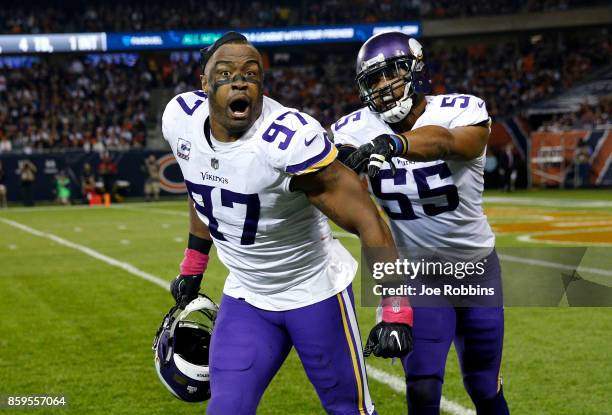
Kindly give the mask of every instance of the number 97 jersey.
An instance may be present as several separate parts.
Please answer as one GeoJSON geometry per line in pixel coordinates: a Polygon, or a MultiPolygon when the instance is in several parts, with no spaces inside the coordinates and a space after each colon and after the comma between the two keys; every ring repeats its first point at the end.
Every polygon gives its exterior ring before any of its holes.
{"type": "MultiPolygon", "coordinates": [[[[396,175],[392,175],[389,164],[385,162],[379,175],[375,178],[369,178],[369,189],[389,217],[392,232],[397,246],[407,248],[464,248],[471,252],[478,250],[477,256],[486,256],[493,248],[495,239],[482,208],[482,194],[484,187],[483,173],[485,158],[484,154],[470,161],[448,160],[439,160],[427,162],[415,162],[396,157],[392,160],[397,168],[396,175]]],[[[488,124],[489,118],[483,101],[477,97],[466,95],[439,95],[426,97],[427,104],[424,112],[414,124],[413,129],[429,125],[437,125],[450,129],[455,127],[488,124]]],[[[378,115],[367,108],[363,108],[337,120],[332,127],[335,145],[349,145],[357,147],[369,142],[379,135],[394,132],[378,115]]]]}
{"type": "Polygon", "coordinates": [[[347,251],[332,237],[331,230],[323,214],[311,205],[304,193],[291,191],[290,183],[293,176],[320,170],[334,161],[337,152],[319,123],[308,115],[284,106],[264,96],[262,114],[241,138],[233,142],[216,141],[210,130],[208,97],[201,90],[178,95],[167,105],[162,118],[163,135],[170,145],[179,164],[190,196],[199,217],[208,227],[220,260],[231,271],[224,285],[224,293],[261,309],[278,311],[307,306],[335,295],[345,289],[353,279],[357,264],[347,251]]]}

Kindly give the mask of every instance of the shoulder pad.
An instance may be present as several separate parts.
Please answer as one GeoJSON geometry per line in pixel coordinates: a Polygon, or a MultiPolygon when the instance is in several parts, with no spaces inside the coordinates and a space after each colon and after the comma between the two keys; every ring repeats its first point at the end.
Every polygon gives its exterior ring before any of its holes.
{"type": "Polygon", "coordinates": [[[432,118],[449,128],[476,125],[488,121],[489,117],[485,103],[481,98],[472,95],[462,94],[446,94],[442,95],[433,96],[428,102],[427,110],[432,112],[431,114],[432,118]]]}
{"type": "Polygon", "coordinates": [[[274,168],[291,175],[298,175],[316,171],[328,165],[335,159],[337,152],[335,148],[331,143],[327,134],[318,121],[306,114],[290,108],[284,108],[271,114],[261,127],[258,134],[261,141],[261,145],[269,161],[274,168]]]}
{"type": "Polygon", "coordinates": [[[336,146],[347,145],[358,147],[369,142],[376,137],[381,134],[388,132],[389,126],[374,113],[367,108],[362,108],[340,118],[336,123],[332,124],[331,128],[333,135],[333,141],[336,146]]]}
{"type": "Polygon", "coordinates": [[[200,108],[207,108],[207,106],[201,107],[207,100],[207,94],[200,90],[197,90],[189,92],[183,93],[177,95],[170,100],[166,106],[162,116],[162,131],[164,138],[171,143],[172,137],[172,130],[178,125],[182,125],[185,117],[190,117],[200,108]]]}
{"type": "Polygon", "coordinates": [[[338,119],[331,127],[332,132],[335,134],[341,131],[345,133],[349,133],[357,129],[366,122],[366,120],[369,110],[366,108],[362,108],[338,119]]]}

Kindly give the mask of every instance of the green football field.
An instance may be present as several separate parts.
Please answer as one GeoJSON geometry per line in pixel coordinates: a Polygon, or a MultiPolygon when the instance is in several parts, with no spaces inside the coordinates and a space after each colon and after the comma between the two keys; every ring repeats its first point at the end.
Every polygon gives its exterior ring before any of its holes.
{"type": "MultiPolygon", "coordinates": [[[[158,381],[153,364],[152,340],[160,320],[174,301],[159,280],[169,281],[176,275],[187,239],[187,202],[176,201],[151,204],[133,203],[104,208],[70,207],[11,208],[0,213],[0,396],[66,395],[67,408],[12,409],[0,404],[0,413],[149,414],[204,414],[205,404],[186,404],[172,397],[158,381]]],[[[513,414],[602,415],[611,414],[610,395],[612,388],[612,308],[508,307],[506,311],[506,332],[502,371],[505,394],[513,414]]],[[[501,247],[540,247],[585,246],[587,274],[601,284],[611,286],[612,198],[609,191],[543,191],[512,194],[488,193],[486,208],[501,247]]],[[[323,413],[316,395],[293,351],[265,394],[258,413],[302,415],[323,413]]],[[[368,357],[371,393],[380,414],[406,414],[401,364],[368,357]]],[[[443,406],[446,414],[473,414],[470,400],[463,389],[455,352],[450,352],[447,366],[443,406]]],[[[226,271],[213,254],[202,289],[214,299],[219,300],[226,271]]],[[[374,322],[374,309],[357,307],[363,336],[374,322]]],[[[339,231],[338,236],[355,257],[359,257],[359,241],[339,231]]],[[[502,267],[520,267],[522,263],[502,261],[502,267]]],[[[353,288],[358,295],[360,282],[357,277],[353,288]]]]}

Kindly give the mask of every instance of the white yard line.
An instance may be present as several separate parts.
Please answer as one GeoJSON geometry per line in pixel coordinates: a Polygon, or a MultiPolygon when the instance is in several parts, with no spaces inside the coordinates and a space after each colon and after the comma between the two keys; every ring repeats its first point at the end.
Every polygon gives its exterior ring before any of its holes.
{"type": "MultiPolygon", "coordinates": [[[[37,230],[28,226],[12,220],[0,218],[0,222],[19,229],[30,234],[51,240],[63,246],[74,249],[105,263],[123,270],[135,276],[155,284],[166,290],[169,290],[169,282],[139,269],[131,264],[110,257],[88,247],[72,242],[53,234],[37,230]]],[[[367,364],[367,369],[369,377],[388,386],[395,391],[403,395],[405,392],[405,381],[401,378],[367,364]]],[[[441,409],[446,412],[452,415],[475,415],[475,412],[443,397],[441,403],[441,409]]],[[[345,235],[355,236],[348,233],[345,235]]]]}
{"type": "Polygon", "coordinates": [[[158,277],[141,270],[130,264],[110,257],[88,247],[72,242],[53,234],[37,230],[28,226],[12,220],[0,218],[0,222],[4,223],[36,236],[49,239],[63,246],[74,249],[101,261],[125,271],[157,285],[169,291],[169,282],[158,277]]]}

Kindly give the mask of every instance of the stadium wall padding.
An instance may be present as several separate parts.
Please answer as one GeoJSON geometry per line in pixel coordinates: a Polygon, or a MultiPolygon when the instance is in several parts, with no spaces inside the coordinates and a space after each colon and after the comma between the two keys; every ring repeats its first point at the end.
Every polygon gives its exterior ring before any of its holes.
{"type": "Polygon", "coordinates": [[[612,167],[612,130],[606,130],[592,131],[583,131],[547,132],[538,132],[532,133],[530,138],[531,146],[530,160],[532,165],[532,180],[535,185],[542,185],[549,186],[558,185],[558,181],[549,178],[554,176],[563,177],[564,184],[571,187],[568,178],[572,172],[577,144],[585,139],[590,149],[590,181],[589,185],[608,186],[612,184],[607,178],[612,167]],[[559,148],[563,150],[559,153],[564,158],[564,163],[535,163],[542,152],[551,148],[559,148]]]}
{"type": "MultiPolygon", "coordinates": [[[[0,156],[5,175],[4,182],[7,188],[9,201],[22,201],[22,192],[19,174],[17,172],[20,161],[27,159],[33,162],[37,169],[36,179],[33,185],[32,193],[35,200],[55,200],[55,177],[60,170],[64,170],[71,181],[72,198],[81,199],[80,182],[80,175],[86,162],[90,163],[99,182],[100,178],[96,171],[101,159],[98,153],[70,152],[51,153],[26,155],[22,154],[5,154],[0,156]]],[[[172,153],[167,151],[130,151],[126,152],[110,152],[110,156],[118,164],[118,173],[115,179],[130,182],[125,195],[129,197],[144,197],[144,184],[147,176],[144,169],[144,161],[151,153],[159,159],[161,169],[160,174],[161,194],[181,194],[186,193],[182,175],[172,153]]]]}

